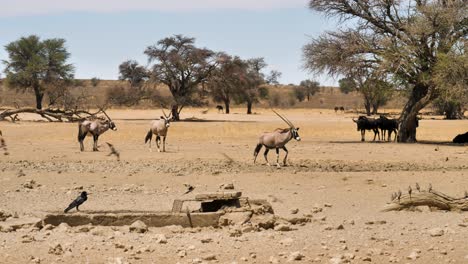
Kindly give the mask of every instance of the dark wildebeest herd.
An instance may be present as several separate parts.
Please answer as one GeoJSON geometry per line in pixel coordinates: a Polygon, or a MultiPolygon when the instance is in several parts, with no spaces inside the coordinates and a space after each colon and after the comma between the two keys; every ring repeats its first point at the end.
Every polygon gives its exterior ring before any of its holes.
{"type": "Polygon", "coordinates": [[[379,140],[385,140],[386,135],[388,135],[387,141],[391,141],[391,134],[394,133],[394,139],[395,141],[397,136],[398,130],[398,119],[390,119],[380,114],[380,117],[376,119],[374,118],[369,118],[365,116],[361,116],[357,119],[352,119],[357,125],[357,130],[361,132],[361,141],[365,141],[365,134],[366,130],[370,130],[374,132],[374,136],[373,140],[374,142],[377,136],[379,140]]]}

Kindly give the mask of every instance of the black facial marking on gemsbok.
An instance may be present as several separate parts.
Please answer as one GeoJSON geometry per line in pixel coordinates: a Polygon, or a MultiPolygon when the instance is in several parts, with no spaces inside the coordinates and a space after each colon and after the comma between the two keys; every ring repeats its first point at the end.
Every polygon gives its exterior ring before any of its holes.
{"type": "Polygon", "coordinates": [[[148,141],[149,143],[149,147],[150,151],[152,151],[151,146],[151,142],[153,134],[156,135],[156,142],[158,150],[159,153],[160,151],[160,145],[161,137],[163,137],[163,150],[161,151],[165,152],[165,145],[168,128],[170,127],[171,113],[167,116],[162,108],[163,115],[165,116],[161,116],[159,120],[155,120],[151,122],[151,126],[145,138],[145,145],[148,141]]]}
{"type": "Polygon", "coordinates": [[[282,163],[286,166],[286,163],[288,155],[288,151],[285,146],[293,138],[298,141],[302,140],[301,139],[298,133],[299,128],[297,128],[286,118],[282,116],[273,110],[273,112],[281,118],[285,123],[289,125],[289,128],[281,129],[277,129],[272,132],[265,132],[260,135],[259,140],[254,152],[254,164],[256,161],[257,156],[263,145],[266,149],[264,153],[264,157],[269,167],[270,163],[268,162],[267,155],[270,149],[276,149],[277,158],[276,163],[277,167],[281,167],[279,163],[279,148],[283,149],[286,153],[282,163]]]}
{"type": "Polygon", "coordinates": [[[79,123],[78,128],[78,140],[80,144],[80,150],[84,152],[84,146],[83,142],[86,136],[92,136],[94,141],[93,146],[93,151],[98,151],[98,139],[100,135],[101,135],[109,129],[110,129],[116,132],[117,128],[114,123],[104,110],[100,109],[108,119],[102,119],[102,118],[91,120],[86,120],[79,123]]]}

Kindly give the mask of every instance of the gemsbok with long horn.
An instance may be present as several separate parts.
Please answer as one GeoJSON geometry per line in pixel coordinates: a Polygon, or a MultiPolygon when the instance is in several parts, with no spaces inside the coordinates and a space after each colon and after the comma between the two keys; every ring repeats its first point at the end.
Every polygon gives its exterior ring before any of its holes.
{"type": "Polygon", "coordinates": [[[269,167],[270,163],[268,162],[267,155],[270,149],[276,149],[277,158],[276,165],[279,167],[281,167],[279,163],[279,148],[283,149],[286,153],[283,163],[285,167],[288,155],[288,151],[285,146],[293,138],[298,141],[302,140],[301,139],[298,133],[299,128],[296,128],[287,118],[282,116],[273,110],[273,112],[281,118],[289,127],[284,129],[279,128],[271,132],[265,132],[260,135],[259,140],[254,152],[254,164],[256,161],[257,156],[263,145],[266,149],[264,153],[264,157],[269,167]]]}
{"type": "Polygon", "coordinates": [[[149,140],[149,147],[150,151],[152,151],[151,146],[151,142],[153,134],[157,136],[155,140],[157,145],[158,151],[159,152],[161,152],[160,147],[161,136],[162,138],[163,136],[163,150],[161,151],[165,152],[165,145],[167,133],[170,126],[171,116],[171,112],[168,116],[165,113],[163,108],[162,111],[164,116],[160,116],[160,120],[154,120],[151,122],[151,126],[145,138],[145,145],[149,140]]]}
{"type": "Polygon", "coordinates": [[[94,143],[93,146],[93,151],[98,151],[98,139],[100,135],[101,135],[109,129],[110,129],[116,132],[117,128],[112,120],[103,109],[100,109],[108,119],[99,118],[92,120],[86,120],[79,123],[78,128],[78,140],[80,144],[80,150],[84,152],[84,147],[83,142],[86,136],[93,136],[94,143]]]}

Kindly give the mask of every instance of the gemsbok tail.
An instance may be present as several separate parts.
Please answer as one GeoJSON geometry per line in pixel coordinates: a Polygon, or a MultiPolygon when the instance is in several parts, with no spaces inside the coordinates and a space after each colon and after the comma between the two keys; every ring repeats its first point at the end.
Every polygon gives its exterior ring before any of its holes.
{"type": "Polygon", "coordinates": [[[153,134],[151,129],[150,129],[145,138],[145,144],[149,141],[153,140],[152,139],[152,136],[153,134]]]}
{"type": "Polygon", "coordinates": [[[259,143],[258,145],[257,143],[257,145],[254,152],[254,163],[255,163],[257,156],[259,152],[263,145],[259,143]]]}

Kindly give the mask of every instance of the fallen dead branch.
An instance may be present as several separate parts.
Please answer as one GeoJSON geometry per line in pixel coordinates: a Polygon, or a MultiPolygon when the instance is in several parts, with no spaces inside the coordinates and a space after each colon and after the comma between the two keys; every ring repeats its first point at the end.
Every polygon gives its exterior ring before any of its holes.
{"type": "Polygon", "coordinates": [[[429,191],[412,192],[412,195],[406,194],[399,197],[391,197],[394,198],[382,211],[384,212],[393,211],[398,211],[402,210],[411,209],[420,206],[427,206],[432,209],[435,209],[449,211],[468,211],[468,196],[465,192],[465,197],[461,198],[455,198],[434,190],[429,191]]]}
{"type": "Polygon", "coordinates": [[[0,113],[0,121],[9,118],[14,122],[19,120],[18,114],[27,113],[31,113],[39,115],[50,122],[75,122],[82,121],[88,118],[93,117],[102,112],[102,109],[100,109],[96,112],[93,113],[88,111],[75,109],[75,110],[48,109],[38,109],[30,107],[24,107],[26,108],[7,109],[0,113]]]}

